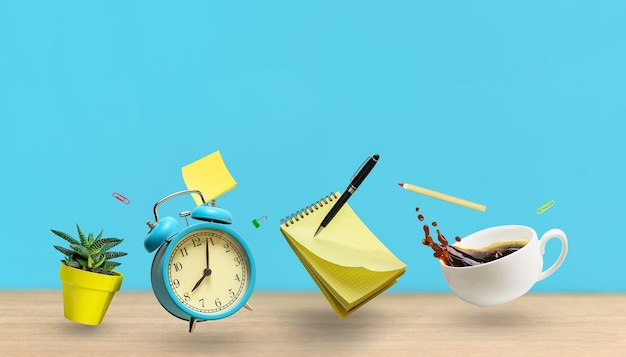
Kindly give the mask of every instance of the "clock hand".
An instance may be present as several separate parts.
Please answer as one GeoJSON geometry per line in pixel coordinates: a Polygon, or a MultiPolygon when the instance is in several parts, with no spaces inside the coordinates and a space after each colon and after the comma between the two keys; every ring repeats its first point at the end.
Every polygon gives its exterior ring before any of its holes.
{"type": "Polygon", "coordinates": [[[191,291],[193,292],[201,283],[207,275],[204,275],[203,273],[203,275],[195,285],[192,289],[191,291]]]}
{"type": "Polygon", "coordinates": [[[206,269],[209,270],[209,253],[208,238],[205,238],[206,252],[206,269]]]}
{"type": "Polygon", "coordinates": [[[206,277],[211,275],[212,272],[211,269],[207,269],[209,268],[205,269],[204,269],[202,277],[199,280],[192,289],[191,291],[193,292],[202,282],[206,277]]]}
{"type": "Polygon", "coordinates": [[[206,249],[206,267],[203,272],[202,276],[192,289],[192,293],[201,284],[205,277],[209,276],[212,272],[210,268],[209,267],[209,252],[208,239],[207,237],[205,241],[206,249]]]}

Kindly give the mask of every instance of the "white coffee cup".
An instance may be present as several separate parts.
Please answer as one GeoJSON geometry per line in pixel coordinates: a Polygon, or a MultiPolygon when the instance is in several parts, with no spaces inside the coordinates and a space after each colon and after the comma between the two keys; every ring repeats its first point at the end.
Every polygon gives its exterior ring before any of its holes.
{"type": "Polygon", "coordinates": [[[528,240],[527,244],[515,252],[487,263],[464,267],[456,267],[448,266],[441,262],[441,268],[446,281],[454,293],[460,298],[465,301],[478,306],[491,306],[509,302],[527,293],[535,283],[547,277],[557,270],[566,257],[568,247],[566,234],[560,229],[549,229],[539,240],[536,231],[528,226],[514,225],[506,225],[488,228],[471,234],[453,245],[463,248],[479,249],[498,242],[528,240]],[[546,244],[551,238],[558,238],[561,242],[561,251],[557,260],[547,270],[543,271],[543,256],[546,244]]]}

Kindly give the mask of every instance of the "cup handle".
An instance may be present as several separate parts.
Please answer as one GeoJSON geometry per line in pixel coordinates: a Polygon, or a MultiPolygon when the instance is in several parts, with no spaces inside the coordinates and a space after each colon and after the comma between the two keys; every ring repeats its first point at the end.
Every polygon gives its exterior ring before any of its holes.
{"type": "Polygon", "coordinates": [[[560,240],[562,245],[561,252],[558,258],[555,263],[546,270],[541,273],[537,281],[542,280],[549,276],[555,271],[556,271],[563,262],[567,254],[568,249],[568,245],[567,238],[565,234],[562,230],[558,229],[549,229],[541,238],[539,242],[540,246],[540,251],[543,257],[545,251],[545,247],[547,243],[550,239],[557,238],[560,240]]]}

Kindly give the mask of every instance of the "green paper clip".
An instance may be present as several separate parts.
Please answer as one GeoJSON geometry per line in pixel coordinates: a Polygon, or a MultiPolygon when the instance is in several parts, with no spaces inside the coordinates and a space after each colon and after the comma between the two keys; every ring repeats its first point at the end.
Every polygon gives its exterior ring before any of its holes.
{"type": "Polygon", "coordinates": [[[257,219],[253,219],[252,222],[255,227],[258,228],[260,227],[260,222],[267,220],[267,216],[265,215],[263,215],[263,216],[257,219]]]}

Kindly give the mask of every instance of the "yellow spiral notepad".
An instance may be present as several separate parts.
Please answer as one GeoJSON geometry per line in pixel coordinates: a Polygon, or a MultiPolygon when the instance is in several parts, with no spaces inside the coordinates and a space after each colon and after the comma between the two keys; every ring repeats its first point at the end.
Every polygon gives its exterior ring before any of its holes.
{"type": "Polygon", "coordinates": [[[406,270],[406,265],[384,246],[360,219],[347,203],[339,211],[330,223],[314,238],[314,234],[322,220],[341,194],[334,193],[308,207],[291,215],[283,220],[279,229],[297,256],[336,312],[342,319],[393,285],[406,270]]]}

